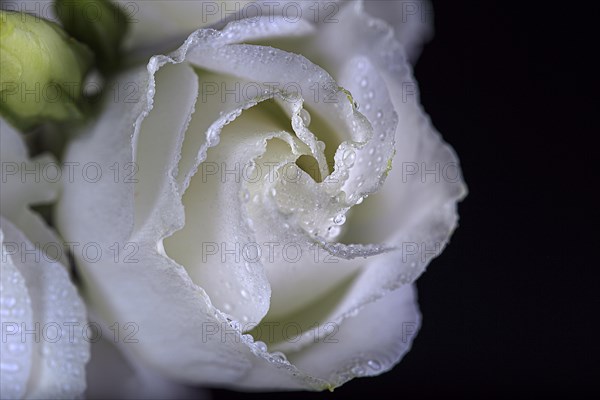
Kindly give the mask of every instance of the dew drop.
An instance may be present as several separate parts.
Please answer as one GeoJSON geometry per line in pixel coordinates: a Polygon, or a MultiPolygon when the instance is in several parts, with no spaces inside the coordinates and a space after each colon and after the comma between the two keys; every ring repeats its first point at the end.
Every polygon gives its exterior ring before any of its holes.
{"type": "Polygon", "coordinates": [[[274,361],[279,362],[286,362],[287,360],[287,359],[284,353],[277,351],[275,352],[274,352],[270,355],[272,356],[274,361]]]}
{"type": "Polygon", "coordinates": [[[365,374],[365,369],[361,366],[359,365],[352,367],[351,372],[356,376],[361,376],[365,374]]]}
{"type": "Polygon", "coordinates": [[[243,298],[248,298],[248,293],[245,289],[241,289],[240,294],[243,298]]]}
{"type": "Polygon", "coordinates": [[[230,312],[232,310],[232,306],[228,303],[224,303],[223,306],[223,310],[226,312],[230,312]]]}
{"type": "Polygon", "coordinates": [[[8,348],[9,351],[13,353],[19,353],[24,351],[25,349],[25,345],[21,343],[9,343],[8,348]]]}
{"type": "Polygon", "coordinates": [[[247,203],[250,199],[250,194],[248,190],[246,189],[244,189],[242,196],[243,201],[247,203]]]}
{"type": "Polygon", "coordinates": [[[359,197],[355,204],[357,205],[361,204],[364,200],[364,198],[363,197],[359,197]]]}
{"type": "Polygon", "coordinates": [[[346,220],[346,216],[343,214],[338,214],[333,218],[333,222],[337,225],[342,225],[344,224],[346,220]]]}
{"type": "Polygon", "coordinates": [[[368,79],[365,77],[360,80],[360,86],[364,88],[368,86],[368,79]]]}
{"type": "Polygon", "coordinates": [[[351,150],[345,153],[343,157],[343,161],[346,167],[351,167],[354,165],[355,159],[356,158],[355,153],[351,150]]]}
{"type": "Polygon", "coordinates": [[[305,126],[309,126],[311,122],[311,116],[309,112],[305,109],[301,109],[303,110],[300,110],[299,115],[301,118],[305,126]]]}
{"type": "Polygon", "coordinates": [[[16,299],[13,297],[4,297],[2,298],[1,299],[1,305],[6,307],[8,308],[12,308],[16,303],[16,299]]]}
{"type": "Polygon", "coordinates": [[[257,346],[258,350],[262,352],[266,352],[267,350],[267,346],[264,342],[260,341],[256,341],[255,344],[257,346]]]}
{"type": "Polygon", "coordinates": [[[330,227],[329,226],[327,233],[329,238],[334,238],[338,236],[341,231],[341,229],[339,226],[335,225],[330,227]]]}
{"type": "Polygon", "coordinates": [[[381,368],[381,364],[379,361],[375,360],[369,360],[367,363],[368,366],[375,371],[379,371],[381,368]]]}
{"type": "Polygon", "coordinates": [[[381,118],[383,117],[383,113],[380,109],[379,111],[377,111],[376,116],[377,118],[381,118]]]}
{"type": "Polygon", "coordinates": [[[15,363],[2,363],[1,365],[0,363],[0,368],[2,371],[11,372],[16,372],[20,370],[20,368],[19,364],[15,363]]]}

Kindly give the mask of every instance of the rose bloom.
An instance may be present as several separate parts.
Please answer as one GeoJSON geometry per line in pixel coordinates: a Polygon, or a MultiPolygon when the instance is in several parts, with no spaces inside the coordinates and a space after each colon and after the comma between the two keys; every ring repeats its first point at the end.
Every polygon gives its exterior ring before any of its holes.
{"type": "Polygon", "coordinates": [[[409,349],[421,321],[413,283],[444,247],[457,223],[456,204],[466,193],[456,155],[440,137],[421,108],[409,58],[414,60],[427,30],[422,25],[396,17],[404,2],[321,2],[316,16],[313,2],[282,2],[299,7],[301,18],[292,18],[281,9],[249,17],[241,13],[224,21],[219,14],[209,21],[197,21],[207,13],[200,2],[181,2],[167,11],[181,19],[177,25],[169,18],[146,24],[160,13],[142,2],[132,36],[137,38],[134,54],[141,55],[153,48],[164,48],[195,18],[195,25],[212,24],[191,34],[176,51],[152,57],[146,65],[132,68],[107,83],[99,115],[76,134],[65,152],[64,165],[90,166],[91,175],[75,173],[64,185],[55,212],[56,226],[67,242],[95,243],[102,251],[94,255],[73,252],[83,296],[105,332],[115,324],[132,329],[113,339],[134,376],[159,376],[184,384],[258,390],[330,390],[355,377],[375,376],[391,369],[409,349]],[[369,14],[364,7],[396,21],[395,27],[369,14]]]}

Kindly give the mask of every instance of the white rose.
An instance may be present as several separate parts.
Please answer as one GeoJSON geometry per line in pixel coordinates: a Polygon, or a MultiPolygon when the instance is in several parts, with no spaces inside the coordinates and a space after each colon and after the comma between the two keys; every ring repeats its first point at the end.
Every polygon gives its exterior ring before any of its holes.
{"type": "Polygon", "coordinates": [[[40,178],[45,167],[49,174],[59,173],[58,165],[48,157],[29,159],[25,145],[19,133],[0,118],[0,163],[2,167],[2,179],[0,183],[0,235],[1,251],[0,316],[2,331],[2,339],[0,345],[0,398],[5,399],[28,398],[75,398],[80,396],[85,388],[85,365],[90,357],[89,344],[80,333],[87,323],[85,307],[69,277],[68,271],[60,262],[64,253],[62,243],[37,214],[30,210],[30,206],[49,203],[57,197],[58,186],[40,178]]]}
{"type": "Polygon", "coordinates": [[[140,89],[129,98],[106,96],[102,114],[67,148],[65,161],[82,164],[95,163],[104,176],[89,178],[76,173],[74,182],[67,182],[56,213],[58,227],[67,240],[98,243],[105,251],[99,261],[90,264],[80,253],[75,256],[89,302],[105,321],[135,322],[137,343],[118,343],[130,359],[179,382],[247,389],[321,389],[337,387],[355,376],[373,376],[391,369],[408,350],[420,319],[412,283],[444,246],[457,223],[456,203],[466,192],[454,152],[440,138],[419,106],[416,86],[402,47],[389,25],[364,13],[361,2],[340,3],[333,23],[266,16],[232,22],[221,31],[205,29],[192,34],[180,49],[168,56],[154,56],[147,66],[121,75],[111,87],[140,89]],[[438,168],[437,180],[416,171],[438,168]]]}

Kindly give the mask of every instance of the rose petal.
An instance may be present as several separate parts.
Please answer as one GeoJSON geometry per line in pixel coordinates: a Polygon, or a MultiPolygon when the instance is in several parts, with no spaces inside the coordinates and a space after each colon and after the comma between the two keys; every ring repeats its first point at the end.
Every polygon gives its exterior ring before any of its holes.
{"type": "MultiPolygon", "coordinates": [[[[207,399],[209,392],[203,389],[180,384],[170,380],[143,365],[130,366],[130,362],[113,342],[114,338],[104,338],[91,344],[92,357],[86,371],[89,383],[85,393],[85,399],[105,399],[109,398],[128,399],[163,399],[167,398],[188,399],[207,399]]],[[[108,331],[109,327],[102,327],[108,331]]],[[[131,334],[131,330],[125,336],[131,334]]]]}
{"type": "MultiPolygon", "coordinates": [[[[134,178],[135,182],[135,236],[148,237],[148,240],[158,240],[167,233],[182,225],[183,221],[174,214],[165,215],[163,207],[166,203],[168,208],[178,209],[180,205],[180,193],[174,190],[173,181],[184,136],[193,112],[198,92],[198,79],[192,68],[186,64],[167,64],[159,70],[152,62],[149,68],[151,72],[148,93],[148,107],[136,122],[136,128],[132,140],[136,173],[134,178]]],[[[144,86],[138,86],[140,90],[144,90],[144,86]]]]}
{"type": "MultiPolygon", "coordinates": [[[[21,275],[30,296],[30,302],[25,299],[17,299],[21,308],[24,301],[32,309],[31,325],[25,325],[26,329],[37,331],[40,336],[27,337],[34,342],[31,357],[32,365],[26,392],[26,398],[75,398],[85,390],[85,376],[84,367],[89,358],[89,345],[80,334],[81,330],[86,324],[86,310],[71,281],[64,266],[54,261],[47,255],[42,255],[38,249],[35,254],[18,253],[18,257],[11,258],[13,264],[21,275]]],[[[17,243],[21,248],[34,249],[34,245],[14,226],[2,217],[2,230],[4,234],[4,243],[17,243]]]]}
{"type": "Polygon", "coordinates": [[[24,142],[19,133],[10,125],[4,119],[0,118],[0,157],[3,167],[2,189],[0,193],[0,210],[1,214],[18,226],[35,243],[41,243],[56,242],[52,233],[41,218],[30,210],[28,206],[47,203],[54,200],[57,196],[59,187],[58,183],[46,177],[54,177],[54,171],[60,173],[58,165],[50,155],[42,155],[33,160],[29,159],[24,142]]]}
{"type": "Polygon", "coordinates": [[[31,307],[31,300],[23,277],[13,260],[13,255],[20,255],[14,253],[19,243],[11,243],[9,248],[5,248],[4,222],[0,231],[0,240],[2,247],[0,297],[0,317],[3,339],[0,345],[0,372],[2,376],[0,383],[0,397],[5,398],[22,398],[27,388],[27,384],[32,366],[33,340],[21,341],[21,330],[23,323],[28,330],[33,328],[33,313],[31,307]]]}
{"type": "MultiPolygon", "coordinates": [[[[127,48],[150,48],[155,52],[169,51],[179,46],[182,41],[191,33],[197,29],[208,26],[220,20],[227,6],[225,1],[190,1],[186,0],[132,1],[128,0],[121,2],[126,15],[131,19],[129,36],[125,44],[127,48]]],[[[251,1],[243,0],[236,6],[244,5],[251,1]]]]}
{"type": "MultiPolygon", "coordinates": [[[[291,136],[282,131],[281,127],[271,119],[271,115],[258,113],[247,110],[219,133],[219,144],[209,149],[206,160],[201,164],[200,171],[195,175],[185,193],[183,200],[186,211],[186,225],[165,241],[165,252],[186,268],[193,280],[207,291],[213,304],[239,321],[260,321],[269,308],[270,288],[262,266],[258,260],[243,253],[255,241],[250,228],[244,221],[241,204],[251,196],[242,192],[243,177],[250,173],[247,169],[253,160],[264,152],[269,138],[291,136]]],[[[191,135],[205,132],[187,132],[191,135]]]]}
{"type": "Polygon", "coordinates": [[[352,378],[378,375],[391,369],[410,348],[412,341],[418,330],[420,323],[420,315],[418,309],[415,290],[412,285],[407,285],[371,303],[355,316],[347,318],[340,325],[332,323],[321,326],[325,333],[315,337],[319,342],[301,352],[289,355],[289,360],[302,370],[310,371],[312,375],[328,381],[334,387],[339,386],[352,378]]]}
{"type": "Polygon", "coordinates": [[[92,121],[82,129],[76,139],[70,142],[63,162],[67,175],[71,165],[74,172],[71,179],[62,179],[62,195],[55,208],[55,218],[60,231],[67,239],[81,243],[97,243],[106,249],[115,243],[123,244],[129,240],[132,234],[134,223],[134,192],[136,179],[136,170],[131,142],[135,124],[148,105],[141,91],[147,84],[148,80],[146,68],[140,68],[126,73],[112,84],[117,92],[111,93],[104,98],[103,112],[97,120],[92,121]],[[133,94],[124,98],[121,90],[133,94]],[[102,175],[96,180],[96,171],[100,171],[102,175]],[[115,168],[119,174],[115,176],[115,168]],[[85,173],[87,167],[90,172],[85,173]]]}
{"type": "Polygon", "coordinates": [[[396,0],[392,1],[384,0],[370,0],[363,2],[365,10],[368,14],[385,21],[393,27],[396,39],[402,44],[406,52],[408,58],[413,64],[418,58],[421,52],[423,46],[433,35],[433,8],[428,0],[396,0]]]}
{"type": "MultiPolygon", "coordinates": [[[[202,331],[226,322],[225,318],[217,313],[205,292],[192,282],[185,269],[168,258],[157,242],[156,234],[143,229],[133,236],[134,182],[115,182],[111,179],[102,179],[93,184],[77,175],[72,182],[64,181],[63,195],[57,206],[56,221],[65,239],[73,242],[98,244],[103,250],[101,259],[91,262],[80,251],[74,254],[85,288],[85,295],[103,320],[110,325],[115,322],[122,324],[131,323],[139,328],[134,342],[122,344],[140,360],[166,375],[185,382],[218,384],[238,379],[250,366],[250,362],[239,355],[244,345],[222,341],[220,335],[203,335],[202,331]],[[116,242],[119,247],[118,254],[112,246],[116,242]]],[[[136,125],[144,118],[147,107],[146,101],[118,104],[109,98],[100,117],[89,125],[89,131],[72,142],[65,154],[65,162],[97,162],[105,171],[116,162],[120,166],[133,161],[132,142],[136,125]]],[[[149,90],[147,72],[134,71],[122,76],[117,83],[132,83],[138,88],[149,90]]],[[[163,210],[165,214],[151,214],[160,217],[170,215],[166,222],[172,224],[183,220],[181,201],[176,201],[163,210]]],[[[174,182],[172,174],[162,174],[156,178],[174,182]]],[[[156,101],[156,112],[162,102],[156,101]]],[[[166,193],[174,199],[176,193],[166,193]]],[[[178,165],[175,158],[171,165],[178,165]]]]}

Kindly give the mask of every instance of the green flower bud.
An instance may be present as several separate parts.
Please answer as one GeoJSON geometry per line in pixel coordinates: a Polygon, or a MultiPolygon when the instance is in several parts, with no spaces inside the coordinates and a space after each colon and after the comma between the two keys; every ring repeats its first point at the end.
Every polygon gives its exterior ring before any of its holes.
{"type": "Polygon", "coordinates": [[[6,11],[0,11],[0,113],[17,127],[24,129],[47,120],[64,121],[82,117],[77,103],[81,96],[83,80],[93,61],[93,55],[86,47],[68,36],[57,24],[29,14],[6,11]]]}
{"type": "Polygon", "coordinates": [[[118,6],[107,0],[55,0],[56,14],[68,33],[91,48],[95,53],[98,66],[103,72],[108,72],[118,64],[119,58],[119,49],[127,30],[128,18],[118,6]]]}

